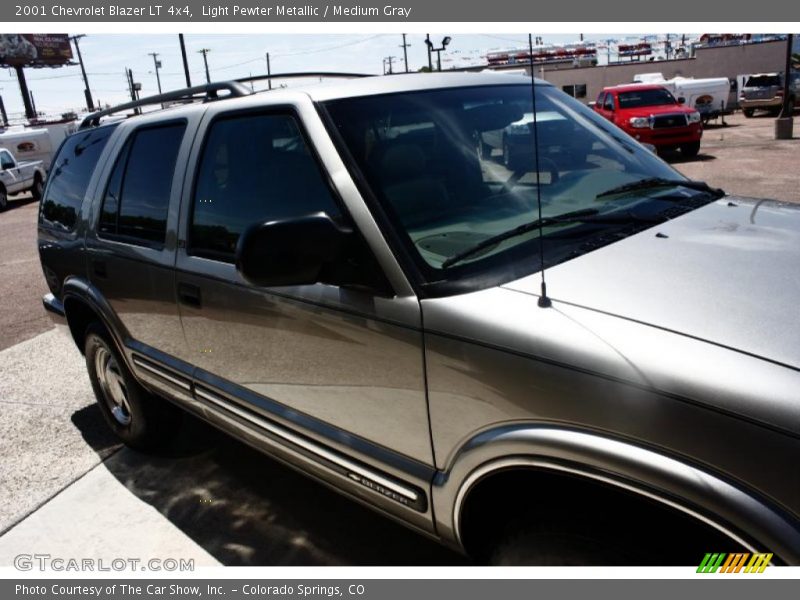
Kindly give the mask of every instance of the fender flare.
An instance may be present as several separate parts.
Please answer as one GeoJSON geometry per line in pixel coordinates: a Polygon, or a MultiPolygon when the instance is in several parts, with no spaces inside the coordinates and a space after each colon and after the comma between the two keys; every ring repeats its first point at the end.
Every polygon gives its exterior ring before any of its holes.
{"type": "MultiPolygon", "coordinates": [[[[71,299],[81,302],[87,306],[98,315],[101,321],[108,331],[130,370],[135,373],[125,348],[125,341],[129,336],[126,328],[118,318],[107,300],[98,289],[88,281],[80,277],[72,276],[66,279],[61,291],[61,300],[63,304],[68,325],[69,323],[69,313],[68,306],[71,299]]],[[[83,348],[78,348],[83,353],[83,348]]]]}
{"type": "Polygon", "coordinates": [[[573,474],[634,492],[667,505],[709,525],[753,551],[765,551],[757,546],[762,544],[787,564],[800,564],[800,524],[797,519],[772,502],[709,470],[632,443],[586,431],[549,425],[507,424],[480,433],[465,443],[455,455],[446,469],[438,474],[433,483],[431,496],[439,534],[446,540],[463,549],[460,530],[461,512],[467,497],[476,484],[492,474],[509,469],[542,469],[573,474]]]}

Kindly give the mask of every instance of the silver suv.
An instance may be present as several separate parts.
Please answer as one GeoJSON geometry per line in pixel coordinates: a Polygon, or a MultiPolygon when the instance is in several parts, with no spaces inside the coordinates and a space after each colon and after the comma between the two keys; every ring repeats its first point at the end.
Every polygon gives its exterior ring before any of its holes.
{"type": "MultiPolygon", "coordinates": [[[[745,82],[740,94],[739,105],[745,117],[750,118],[757,109],[764,109],[776,114],[781,110],[784,102],[784,84],[783,73],[751,74],[745,82]]],[[[800,106],[800,72],[792,71],[790,75],[789,88],[789,105],[795,107],[800,106]]]]}
{"type": "Polygon", "coordinates": [[[58,153],[41,208],[38,249],[50,292],[43,305],[83,351],[97,400],[111,428],[130,446],[151,450],[172,440],[184,409],[357,500],[483,562],[502,564],[699,564],[706,552],[768,553],[776,563],[800,563],[800,320],[791,316],[800,293],[800,208],[737,197],[686,179],[611,123],[545,82],[514,76],[482,74],[422,74],[362,79],[252,94],[238,82],[211,84],[134,103],[207,100],[113,121],[133,104],[89,116],[58,153]],[[521,123],[533,132],[517,145],[514,165],[477,144],[521,123]],[[538,115],[547,115],[547,136],[537,136],[538,115]]]}

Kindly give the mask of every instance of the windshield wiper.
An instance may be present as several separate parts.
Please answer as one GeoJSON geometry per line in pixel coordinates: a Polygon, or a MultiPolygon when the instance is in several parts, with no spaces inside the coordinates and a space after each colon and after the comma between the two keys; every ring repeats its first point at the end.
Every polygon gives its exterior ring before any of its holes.
{"type": "Polygon", "coordinates": [[[721,189],[717,188],[713,188],[706,183],[701,181],[659,178],[660,177],[652,177],[621,185],[602,192],[597,195],[594,199],[599,199],[607,196],[661,187],[672,187],[681,186],[690,189],[710,194],[716,198],[722,198],[726,193],[721,189]]]}
{"type": "Polygon", "coordinates": [[[444,269],[449,267],[479,253],[483,250],[496,245],[501,242],[524,234],[539,228],[554,224],[585,221],[598,214],[599,210],[594,208],[589,208],[568,212],[560,215],[538,219],[515,228],[490,237],[465,250],[454,255],[444,261],[440,267],[444,269]]]}

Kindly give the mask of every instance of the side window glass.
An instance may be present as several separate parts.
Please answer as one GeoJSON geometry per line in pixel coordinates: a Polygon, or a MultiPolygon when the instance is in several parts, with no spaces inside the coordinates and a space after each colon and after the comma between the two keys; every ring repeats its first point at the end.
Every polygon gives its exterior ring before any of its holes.
{"type": "Polygon", "coordinates": [[[185,129],[184,123],[144,128],[134,132],[118,157],[107,186],[100,217],[99,230],[104,236],[134,243],[161,246],[165,243],[167,217],[174,171],[178,153],[185,129]]]}
{"type": "Polygon", "coordinates": [[[9,152],[3,150],[0,154],[0,165],[4,169],[10,169],[15,166],[15,162],[9,152]]]}
{"type": "Polygon", "coordinates": [[[115,126],[108,126],[99,128],[80,131],[67,138],[52,163],[48,179],[47,191],[41,206],[40,220],[42,224],[70,231],[74,229],[88,185],[103,150],[115,126]]]}
{"type": "Polygon", "coordinates": [[[214,122],[209,129],[200,161],[194,191],[188,250],[190,254],[232,263],[237,242],[242,232],[254,223],[302,216],[321,211],[327,212],[333,218],[341,217],[341,212],[293,117],[273,114],[226,118],[214,122]]]}

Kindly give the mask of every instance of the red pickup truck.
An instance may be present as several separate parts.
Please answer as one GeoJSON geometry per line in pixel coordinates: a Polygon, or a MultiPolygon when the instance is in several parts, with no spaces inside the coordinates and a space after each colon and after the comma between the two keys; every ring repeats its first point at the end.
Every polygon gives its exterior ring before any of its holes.
{"type": "Polygon", "coordinates": [[[701,114],[697,111],[682,104],[665,88],[656,84],[629,84],[605,88],[601,91],[593,108],[597,112],[611,121],[637,140],[655,146],[659,151],[678,147],[685,157],[695,157],[699,152],[702,133],[701,114]]]}

